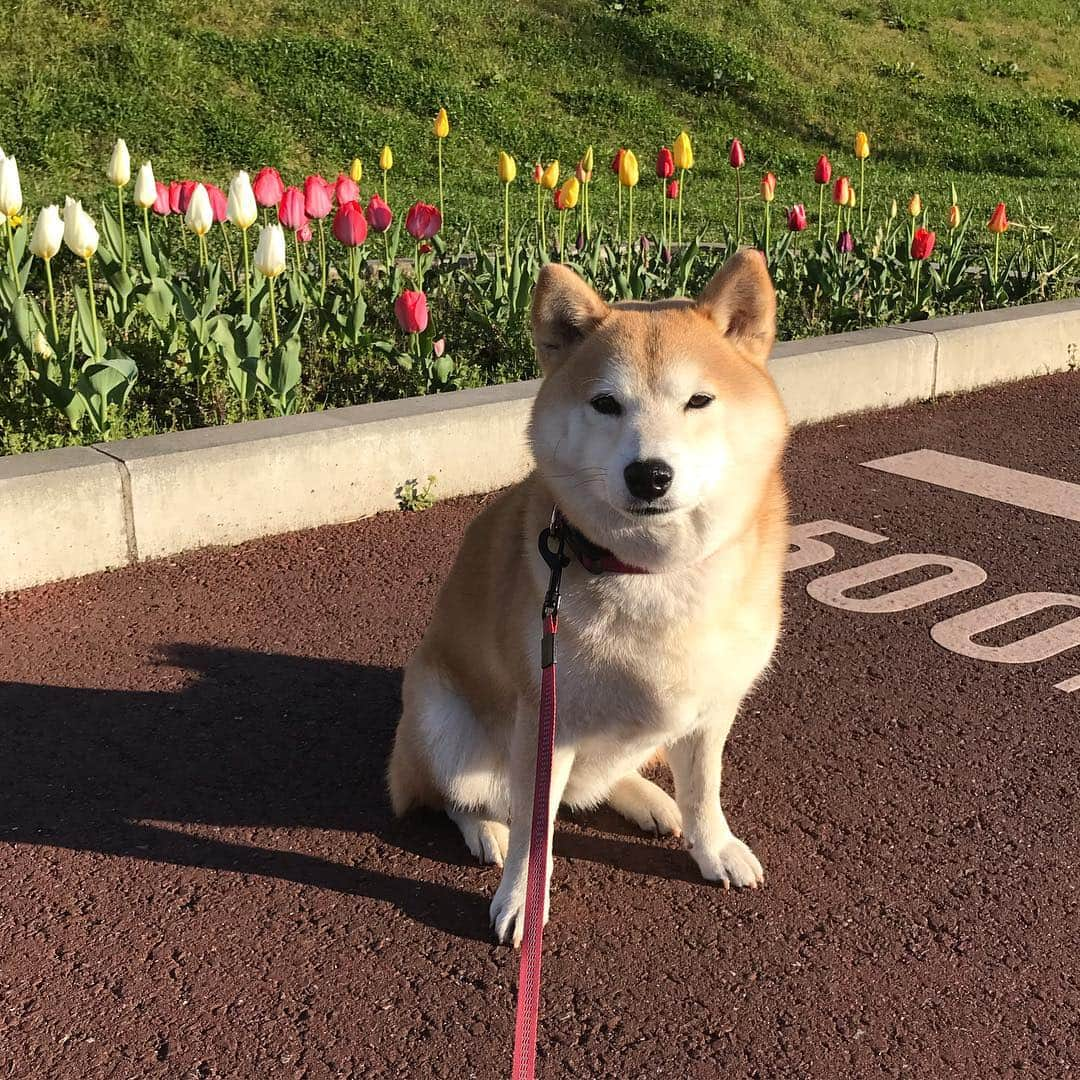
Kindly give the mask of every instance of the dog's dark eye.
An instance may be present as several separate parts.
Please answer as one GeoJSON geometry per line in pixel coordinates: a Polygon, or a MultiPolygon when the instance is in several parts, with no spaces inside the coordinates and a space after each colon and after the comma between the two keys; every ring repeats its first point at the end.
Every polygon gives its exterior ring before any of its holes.
{"type": "Polygon", "coordinates": [[[612,396],[605,394],[593,398],[590,403],[597,412],[603,415],[619,416],[622,412],[622,408],[618,401],[612,396]]]}
{"type": "Polygon", "coordinates": [[[700,393],[692,396],[687,403],[686,409],[702,409],[708,406],[714,400],[709,394],[700,393]]]}

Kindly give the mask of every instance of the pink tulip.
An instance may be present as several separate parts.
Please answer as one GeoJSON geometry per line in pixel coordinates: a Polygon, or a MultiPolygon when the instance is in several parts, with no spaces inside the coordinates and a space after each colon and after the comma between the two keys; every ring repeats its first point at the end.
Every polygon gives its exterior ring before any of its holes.
{"type": "Polygon", "coordinates": [[[204,185],[210,200],[213,217],[215,223],[219,224],[223,222],[227,219],[227,196],[218,186],[208,183],[204,185]]]}
{"type": "Polygon", "coordinates": [[[348,201],[340,205],[335,215],[332,228],[333,234],[345,247],[358,247],[366,242],[368,231],[368,224],[360,207],[356,201],[348,201]]]}
{"type": "Polygon", "coordinates": [[[806,230],[808,222],[804,204],[794,204],[788,212],[787,219],[788,229],[793,232],[800,232],[806,230]]]}
{"type": "Polygon", "coordinates": [[[178,213],[186,214],[190,200],[197,186],[197,182],[190,180],[179,182],[178,189],[177,206],[176,208],[178,213]]]}
{"type": "Polygon", "coordinates": [[[318,220],[327,217],[332,209],[333,188],[325,179],[318,175],[310,175],[306,178],[304,187],[305,209],[306,214],[309,218],[318,220]]]}
{"type": "Polygon", "coordinates": [[[409,210],[406,219],[406,229],[416,240],[432,238],[441,230],[442,220],[438,207],[417,201],[409,210]]]}
{"type": "Polygon", "coordinates": [[[263,167],[256,176],[253,185],[253,191],[257,202],[260,206],[268,208],[278,206],[285,191],[285,186],[280,175],[277,170],[271,167],[263,167]]]}
{"type": "Polygon", "coordinates": [[[371,229],[377,233],[385,233],[391,226],[393,219],[393,214],[389,206],[376,192],[371,198],[365,212],[366,219],[371,229]]]}
{"type": "Polygon", "coordinates": [[[172,181],[168,186],[169,193],[170,211],[175,214],[180,212],[180,194],[182,186],[182,181],[172,181]]]}
{"type": "Polygon", "coordinates": [[[298,230],[296,234],[299,241],[306,244],[311,242],[313,238],[313,232],[310,222],[305,222],[305,224],[298,230]]]}
{"type": "Polygon", "coordinates": [[[673,179],[668,183],[666,192],[668,200],[675,200],[679,199],[680,187],[679,181],[673,179]]]}
{"type": "Polygon", "coordinates": [[[434,341],[432,345],[433,353],[436,358],[440,358],[444,355],[445,349],[445,338],[443,337],[434,341]]]}
{"type": "Polygon", "coordinates": [[[343,206],[348,203],[359,201],[359,188],[357,183],[349,176],[345,174],[339,174],[334,186],[336,200],[339,206],[343,206]]]}
{"type": "Polygon", "coordinates": [[[169,186],[159,181],[156,181],[156,188],[157,196],[152,208],[154,213],[161,216],[168,216],[172,211],[169,186]]]}
{"type": "Polygon", "coordinates": [[[729,155],[729,163],[733,169],[741,169],[745,164],[745,155],[740,139],[736,138],[732,140],[729,155]]]}
{"type": "Polygon", "coordinates": [[[297,187],[291,186],[285,189],[278,205],[278,213],[280,224],[293,231],[299,233],[307,224],[304,193],[297,187]]]}
{"type": "Polygon", "coordinates": [[[423,292],[405,290],[396,300],[394,306],[395,314],[402,328],[406,333],[413,334],[423,333],[428,326],[429,318],[427,299],[423,292]]]}

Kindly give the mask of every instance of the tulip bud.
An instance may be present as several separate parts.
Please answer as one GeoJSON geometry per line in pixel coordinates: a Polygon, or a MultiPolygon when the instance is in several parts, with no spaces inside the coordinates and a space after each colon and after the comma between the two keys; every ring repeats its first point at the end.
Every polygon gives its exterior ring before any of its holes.
{"type": "Polygon", "coordinates": [[[256,176],[253,187],[253,191],[258,205],[266,208],[278,206],[284,194],[285,186],[280,175],[277,170],[271,167],[263,167],[256,176]]]}
{"type": "Polygon", "coordinates": [[[849,178],[845,176],[841,176],[835,182],[833,186],[833,201],[836,206],[846,206],[848,202],[850,191],[850,182],[849,178]]]}
{"type": "Polygon", "coordinates": [[[171,208],[170,191],[169,186],[159,181],[155,181],[156,195],[155,201],[152,208],[154,213],[161,216],[167,216],[172,212],[171,208]]]}
{"type": "Polygon", "coordinates": [[[433,353],[436,358],[440,358],[444,355],[445,349],[445,337],[443,337],[433,341],[432,346],[433,353]]]}
{"type": "Polygon", "coordinates": [[[532,174],[533,181],[537,184],[541,184],[543,176],[543,165],[538,161],[533,167],[532,174]]]}
{"type": "Polygon", "coordinates": [[[561,189],[562,197],[562,209],[570,210],[575,208],[578,202],[580,191],[580,184],[576,176],[571,176],[564,183],[561,189]]]}
{"type": "Polygon", "coordinates": [[[960,225],[961,217],[960,208],[954,203],[949,208],[947,221],[950,231],[954,230],[960,225]]]}
{"type": "Polygon", "coordinates": [[[83,210],[81,202],[67,198],[63,214],[64,222],[64,242],[77,257],[86,260],[91,259],[98,249],[99,238],[97,230],[90,216],[83,210]]]}
{"type": "Polygon", "coordinates": [[[157,196],[157,190],[152,168],[150,162],[144,162],[140,167],[137,175],[133,198],[135,205],[143,209],[148,209],[153,206],[157,196]]]}
{"type": "Polygon", "coordinates": [[[894,220],[898,214],[898,205],[897,200],[893,197],[889,211],[889,219],[894,220]]]}
{"type": "Polygon", "coordinates": [[[777,182],[776,176],[769,171],[763,177],[760,183],[760,191],[762,200],[767,203],[774,201],[777,182]]]}
{"type": "Polygon", "coordinates": [[[668,200],[677,200],[679,196],[680,186],[679,181],[673,179],[668,183],[666,193],[668,200]]]}
{"type": "Polygon", "coordinates": [[[298,187],[290,186],[284,192],[278,204],[278,216],[281,224],[292,231],[298,233],[307,223],[304,194],[298,187]]]}
{"type": "Polygon", "coordinates": [[[739,138],[732,139],[729,155],[729,163],[732,168],[740,169],[745,165],[746,157],[739,138]]]}
{"type": "Polygon", "coordinates": [[[8,157],[0,161],[0,218],[10,218],[19,214],[22,209],[23,203],[19,173],[15,157],[8,157]]]}
{"type": "Polygon", "coordinates": [[[847,203],[846,204],[848,208],[855,208],[857,205],[857,201],[856,190],[852,184],[849,187],[847,203]]]}
{"type": "Polygon", "coordinates": [[[130,181],[131,175],[130,156],[124,140],[120,137],[115,143],[108,166],[107,175],[111,184],[116,187],[125,187],[130,181]]]}
{"type": "Polygon", "coordinates": [[[498,173],[500,181],[505,184],[513,183],[516,177],[516,163],[513,157],[504,151],[500,151],[498,161],[498,173]]]}
{"type": "Polygon", "coordinates": [[[332,210],[331,187],[321,175],[309,175],[305,180],[304,190],[305,204],[305,213],[309,219],[320,220],[326,217],[332,210]]]}
{"type": "Polygon", "coordinates": [[[787,215],[787,222],[789,231],[796,232],[804,231],[807,227],[808,223],[805,207],[803,204],[796,204],[792,206],[787,215]]]}
{"type": "Polygon", "coordinates": [[[384,145],[379,158],[380,169],[385,172],[391,170],[393,166],[393,155],[389,145],[384,145]]]}
{"type": "Polygon", "coordinates": [[[230,183],[227,204],[227,218],[233,225],[245,231],[257,221],[258,209],[256,199],[248,175],[245,171],[240,171],[235,175],[230,183]]]}
{"type": "Polygon", "coordinates": [[[908,211],[911,217],[916,218],[922,211],[922,201],[919,194],[915,193],[910,200],[908,204],[908,211]]]}
{"type": "Polygon", "coordinates": [[[851,253],[854,248],[854,242],[853,235],[848,231],[843,231],[840,235],[838,241],[838,250],[842,253],[851,253]]]}
{"type": "Polygon", "coordinates": [[[575,176],[580,184],[585,184],[592,178],[586,171],[584,167],[583,161],[579,161],[575,168],[575,176]]]}
{"type": "Polygon", "coordinates": [[[814,180],[815,178],[815,183],[823,185],[831,182],[832,168],[830,161],[826,155],[821,155],[816,163],[814,180]]]}
{"type": "Polygon", "coordinates": [[[54,257],[59,250],[64,238],[64,224],[57,205],[49,205],[42,209],[35,223],[29,246],[32,254],[38,258],[47,261],[54,257]]]}
{"type": "Polygon", "coordinates": [[[619,181],[622,186],[629,188],[635,187],[639,180],[639,168],[635,154],[630,150],[623,150],[619,172],[619,181]]]}
{"type": "Polygon", "coordinates": [[[410,207],[406,217],[406,229],[414,239],[421,240],[430,239],[437,235],[442,226],[442,219],[439,209],[434,205],[417,202],[410,207]]]}
{"type": "Polygon", "coordinates": [[[384,233],[389,229],[393,219],[393,214],[388,204],[377,193],[372,195],[365,212],[366,218],[371,229],[377,233],[384,233]]]}
{"type": "Polygon", "coordinates": [[[611,170],[616,176],[620,176],[622,159],[626,152],[625,149],[620,148],[615,154],[611,163],[611,170]]]}
{"type": "Polygon", "coordinates": [[[304,225],[296,232],[296,239],[301,243],[307,244],[313,240],[313,231],[310,222],[305,221],[304,225]]]}
{"type": "Polygon", "coordinates": [[[694,162],[693,152],[690,138],[686,131],[682,131],[675,141],[673,150],[675,166],[682,170],[692,169],[694,162]]]}
{"type": "Polygon", "coordinates": [[[541,186],[548,190],[553,190],[558,184],[560,173],[560,167],[558,158],[550,163],[544,170],[541,179],[541,186]]]}
{"type": "Polygon", "coordinates": [[[911,258],[917,260],[925,260],[932,252],[934,248],[936,237],[935,233],[924,228],[918,228],[914,234],[910,250],[911,258]]]}
{"type": "Polygon", "coordinates": [[[185,215],[185,224],[190,231],[201,237],[206,235],[210,230],[214,222],[214,217],[210,197],[204,184],[198,183],[191,196],[185,215]]]}
{"type": "Polygon", "coordinates": [[[441,107],[436,115],[433,126],[433,131],[435,136],[440,139],[446,138],[448,136],[450,129],[447,112],[445,108],[441,107]]]}
{"type": "Polygon", "coordinates": [[[360,158],[354,158],[351,163],[349,174],[354,183],[359,185],[363,176],[363,167],[360,158]]]}
{"type": "Polygon", "coordinates": [[[228,201],[224,192],[216,185],[209,183],[205,185],[211,207],[214,224],[220,224],[226,221],[228,216],[228,201]]]}
{"type": "Polygon", "coordinates": [[[588,146],[581,163],[583,169],[590,179],[594,169],[594,150],[592,145],[588,146]]]}
{"type": "Polygon", "coordinates": [[[1006,206],[1005,202],[998,202],[988,223],[988,228],[990,232],[999,235],[1005,233],[1009,226],[1007,215],[1006,206]]]}
{"type": "Polygon", "coordinates": [[[195,181],[187,180],[179,183],[178,202],[178,211],[182,214],[186,214],[192,196],[197,185],[195,181]]]}
{"type": "Polygon", "coordinates": [[[40,329],[34,331],[32,339],[32,349],[34,354],[44,360],[50,360],[55,358],[55,353],[44,334],[40,329]]]}
{"type": "Polygon", "coordinates": [[[427,329],[429,318],[427,299],[423,292],[406,290],[395,301],[394,308],[396,316],[402,329],[407,333],[413,334],[422,333],[427,329]]]}
{"type": "Polygon", "coordinates": [[[666,180],[671,178],[674,174],[675,168],[674,157],[672,151],[667,147],[662,147],[658,153],[656,164],[656,174],[658,178],[666,180]]]}
{"type": "Polygon", "coordinates": [[[856,133],[854,144],[854,154],[857,159],[863,160],[869,157],[870,153],[870,145],[867,133],[860,131],[856,133]]]}
{"type": "Polygon", "coordinates": [[[340,204],[333,222],[332,231],[336,239],[345,246],[352,248],[358,247],[366,242],[368,231],[368,223],[358,203],[352,201],[340,204]]]}
{"type": "Polygon", "coordinates": [[[562,188],[558,188],[553,193],[553,200],[554,206],[557,211],[561,211],[565,209],[563,202],[564,196],[562,188]]]}
{"type": "Polygon", "coordinates": [[[254,257],[256,269],[267,278],[275,278],[286,270],[286,248],[283,227],[277,224],[261,227],[254,257]]]}

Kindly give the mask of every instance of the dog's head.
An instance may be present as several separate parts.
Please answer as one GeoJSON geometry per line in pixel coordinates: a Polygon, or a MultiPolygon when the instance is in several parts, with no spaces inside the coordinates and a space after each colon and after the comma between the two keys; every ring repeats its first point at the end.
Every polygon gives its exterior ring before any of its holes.
{"type": "Polygon", "coordinates": [[[697,299],[607,304],[569,268],[551,263],[541,271],[532,308],[533,342],[545,378],[533,410],[530,437],[539,472],[568,518],[592,539],[627,560],[654,569],[703,557],[746,529],[765,496],[782,454],[787,432],[786,415],[765,365],[775,337],[775,293],[763,259],[756,251],[741,250],[714,277],[697,299]]]}

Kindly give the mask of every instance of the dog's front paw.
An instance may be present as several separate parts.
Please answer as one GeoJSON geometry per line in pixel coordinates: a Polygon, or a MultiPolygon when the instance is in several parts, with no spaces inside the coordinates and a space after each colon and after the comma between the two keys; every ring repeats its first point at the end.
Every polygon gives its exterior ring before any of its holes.
{"type": "MultiPolygon", "coordinates": [[[[490,922],[500,943],[511,944],[516,948],[520,947],[524,933],[527,875],[505,871],[490,907],[490,922]]],[[[543,923],[546,927],[548,921],[550,898],[549,894],[545,899],[543,923]]]]}
{"type": "Polygon", "coordinates": [[[721,882],[725,889],[731,886],[756,888],[764,883],[764,873],[761,864],[750,848],[732,834],[728,839],[715,850],[693,849],[692,854],[706,880],[721,882]]]}

